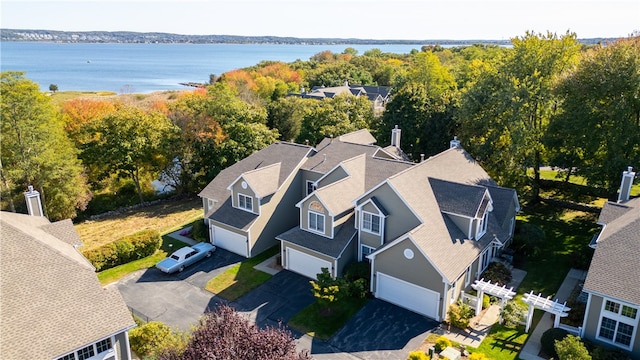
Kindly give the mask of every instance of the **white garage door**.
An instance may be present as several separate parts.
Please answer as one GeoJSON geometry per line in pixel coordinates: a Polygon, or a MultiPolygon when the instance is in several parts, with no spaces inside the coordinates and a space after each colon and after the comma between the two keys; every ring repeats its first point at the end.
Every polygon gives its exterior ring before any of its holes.
{"type": "Polygon", "coordinates": [[[429,289],[418,286],[383,273],[377,272],[376,275],[377,286],[376,297],[402,307],[434,319],[439,320],[438,314],[439,294],[429,289]]]}
{"type": "Polygon", "coordinates": [[[246,236],[241,235],[216,226],[213,226],[213,244],[217,247],[236,253],[243,256],[248,257],[247,248],[247,240],[246,236]]]}
{"type": "Polygon", "coordinates": [[[330,273],[332,267],[330,262],[313,256],[291,248],[286,249],[287,258],[286,267],[287,269],[298,273],[313,279],[317,279],[317,274],[321,272],[322,267],[328,268],[330,273]]]}

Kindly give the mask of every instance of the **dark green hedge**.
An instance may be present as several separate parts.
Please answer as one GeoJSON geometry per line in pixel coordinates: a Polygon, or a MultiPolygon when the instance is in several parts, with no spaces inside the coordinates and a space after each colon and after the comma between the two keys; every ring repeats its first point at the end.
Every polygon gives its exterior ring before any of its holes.
{"type": "Polygon", "coordinates": [[[125,237],[115,242],[104,245],[102,247],[85,252],[84,255],[93,265],[97,271],[101,271],[152,255],[161,246],[161,238],[158,232],[154,230],[145,230],[125,237]]]}

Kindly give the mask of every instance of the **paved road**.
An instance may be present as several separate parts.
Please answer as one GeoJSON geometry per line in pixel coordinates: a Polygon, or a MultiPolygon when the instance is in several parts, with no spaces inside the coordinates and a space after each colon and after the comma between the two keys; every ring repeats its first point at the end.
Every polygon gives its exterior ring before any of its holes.
{"type": "MultiPolygon", "coordinates": [[[[330,359],[406,359],[408,353],[417,347],[437,323],[414,313],[377,299],[368,302],[337,334],[326,342],[316,340],[309,336],[292,331],[299,349],[307,349],[317,360],[330,359]]],[[[152,320],[157,320],[178,328],[186,330],[196,323],[203,313],[225,301],[202,289],[208,280],[242,259],[238,255],[219,249],[211,257],[178,274],[166,275],[155,269],[138,272],[120,281],[117,285],[128,305],[152,320]]],[[[238,311],[246,314],[261,327],[285,324],[293,316],[314,301],[309,284],[309,279],[288,271],[281,271],[256,289],[231,304],[238,311]]]]}

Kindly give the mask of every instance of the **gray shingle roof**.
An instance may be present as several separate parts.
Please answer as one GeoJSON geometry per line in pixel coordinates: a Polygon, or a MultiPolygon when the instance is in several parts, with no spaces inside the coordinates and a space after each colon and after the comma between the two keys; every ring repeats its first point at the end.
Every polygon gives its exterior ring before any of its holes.
{"type": "Polygon", "coordinates": [[[32,216],[1,212],[0,217],[1,248],[0,259],[1,320],[0,353],[3,359],[52,359],[81,347],[136,326],[117,288],[103,288],[98,281],[93,268],[81,254],[67,241],[55,237],[51,233],[62,234],[74,231],[71,222],[65,221],[49,225],[45,218],[36,219],[32,216]]]}
{"type": "Polygon", "coordinates": [[[337,258],[344,250],[351,240],[356,241],[355,238],[357,231],[354,227],[354,217],[352,214],[349,219],[339,229],[332,239],[303,230],[298,227],[293,228],[277,236],[276,239],[285,241],[302,246],[309,249],[316,251],[334,258],[337,258]]]}
{"type": "MultiPolygon", "coordinates": [[[[502,242],[506,241],[509,235],[503,231],[496,215],[502,215],[491,212],[488,218],[488,228],[486,233],[479,241],[466,239],[464,235],[442,211],[435,192],[448,192],[450,182],[458,184],[455,188],[471,190],[473,197],[481,192],[473,189],[489,189],[497,185],[473,158],[461,148],[451,148],[422,162],[411,168],[389,178],[390,183],[404,200],[416,213],[423,223],[409,232],[416,243],[431,260],[448,281],[453,281],[465,271],[468,265],[472,263],[495,238],[502,242]],[[458,185],[469,185],[464,188],[458,185]],[[434,189],[432,182],[437,184],[434,189]],[[439,179],[434,182],[429,179],[439,179]]],[[[477,211],[477,206],[472,210],[477,211]]]]}
{"type": "Polygon", "coordinates": [[[640,306],[640,198],[630,200],[623,204],[608,203],[603,209],[599,220],[606,224],[599,237],[597,244],[584,285],[584,290],[610,296],[640,306]]]}
{"type": "MultiPolygon", "coordinates": [[[[278,142],[250,155],[246,158],[236,163],[221,171],[199,194],[199,196],[218,201],[206,216],[209,217],[224,206],[228,206],[231,194],[227,187],[240,176],[245,173],[254,171],[261,168],[280,163],[279,174],[277,178],[277,188],[279,188],[284,182],[298,167],[305,159],[312,150],[312,147],[292,143],[282,142],[278,142]]],[[[269,175],[268,185],[264,187],[270,189],[266,192],[273,190],[272,172],[266,171],[270,174],[259,174],[262,175],[269,175]]],[[[218,214],[212,216],[225,217],[228,214],[218,214]]],[[[258,182],[260,177],[251,178],[258,182]]],[[[263,185],[256,185],[256,187],[263,188],[263,185]]]]}
{"type": "Polygon", "coordinates": [[[476,217],[485,195],[486,187],[458,183],[432,178],[427,178],[430,184],[441,211],[460,215],[468,217],[476,217]]]}
{"type": "Polygon", "coordinates": [[[373,137],[369,131],[365,129],[360,129],[362,130],[355,131],[347,134],[341,135],[338,139],[343,142],[345,142],[366,145],[371,145],[376,143],[376,139],[373,137]]]}

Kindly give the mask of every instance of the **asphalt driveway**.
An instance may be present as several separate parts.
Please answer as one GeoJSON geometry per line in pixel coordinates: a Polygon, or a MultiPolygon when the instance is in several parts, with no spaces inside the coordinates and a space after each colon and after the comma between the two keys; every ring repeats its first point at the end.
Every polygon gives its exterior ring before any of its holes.
{"type": "MultiPolygon", "coordinates": [[[[238,255],[219,249],[212,256],[178,274],[167,275],[154,268],[132,274],[118,282],[117,286],[129,307],[140,313],[150,321],[157,320],[179,329],[189,330],[206,311],[227,302],[202,289],[207,281],[243,259],[238,255]]],[[[436,322],[381,300],[371,299],[339,332],[326,342],[316,340],[309,336],[293,331],[299,349],[307,349],[317,359],[406,359],[409,352],[418,347],[430,331],[437,326],[436,322]]],[[[246,314],[261,327],[284,325],[296,314],[315,300],[310,290],[309,278],[283,270],[252,291],[230,304],[238,311],[246,314]]]]}

